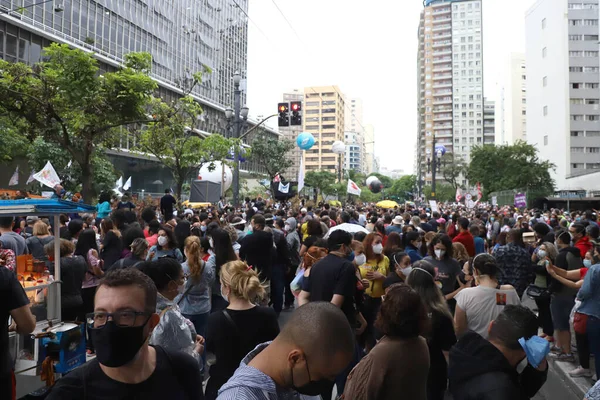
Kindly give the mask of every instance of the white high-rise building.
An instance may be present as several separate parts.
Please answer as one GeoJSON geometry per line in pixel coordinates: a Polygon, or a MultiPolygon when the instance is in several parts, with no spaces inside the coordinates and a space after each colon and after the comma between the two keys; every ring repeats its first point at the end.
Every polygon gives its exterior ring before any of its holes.
{"type": "Polygon", "coordinates": [[[511,53],[507,60],[499,88],[498,100],[496,104],[496,133],[495,140],[496,144],[507,144],[511,145],[520,140],[527,141],[526,124],[526,104],[527,100],[526,79],[526,66],[524,53],[511,53]]]}
{"type": "Polygon", "coordinates": [[[450,1],[446,0],[426,0],[419,28],[418,79],[419,83],[418,108],[419,128],[417,146],[417,175],[421,185],[430,185],[432,178],[430,164],[435,140],[435,146],[444,146],[447,152],[460,156],[468,162],[471,148],[476,145],[494,142],[494,136],[485,135],[483,117],[484,102],[483,93],[482,5],[481,0],[450,1]]]}
{"type": "Polygon", "coordinates": [[[345,133],[346,155],[344,169],[347,170],[352,169],[362,173],[366,172],[365,157],[365,129],[363,123],[363,103],[361,98],[350,98],[346,99],[345,122],[345,133]]]}
{"type": "Polygon", "coordinates": [[[558,190],[580,190],[595,191],[600,189],[600,63],[598,42],[599,38],[599,0],[540,0],[526,13],[527,112],[527,140],[539,150],[541,159],[550,161],[557,166],[551,173],[558,190]]]}

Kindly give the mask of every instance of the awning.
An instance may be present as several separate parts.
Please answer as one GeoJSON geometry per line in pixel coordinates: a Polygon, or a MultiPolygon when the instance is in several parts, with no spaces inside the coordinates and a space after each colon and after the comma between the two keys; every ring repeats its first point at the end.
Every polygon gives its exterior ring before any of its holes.
{"type": "Polygon", "coordinates": [[[96,211],[96,207],[90,205],[68,201],[55,199],[23,199],[21,200],[0,200],[0,216],[30,215],[47,216],[60,214],[83,213],[90,213],[96,211]]]}

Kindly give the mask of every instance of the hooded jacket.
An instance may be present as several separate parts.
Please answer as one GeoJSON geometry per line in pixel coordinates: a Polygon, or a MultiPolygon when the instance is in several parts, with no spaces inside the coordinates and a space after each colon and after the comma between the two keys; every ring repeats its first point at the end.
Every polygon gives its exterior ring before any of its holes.
{"type": "Polygon", "coordinates": [[[230,380],[220,388],[217,400],[317,400],[321,396],[311,396],[303,395],[292,389],[281,388],[275,383],[271,377],[256,369],[247,365],[250,361],[270,344],[270,341],[259,345],[253,350],[241,361],[240,365],[230,380]]]}
{"type": "Polygon", "coordinates": [[[284,222],[291,227],[291,231],[287,233],[286,239],[288,246],[290,250],[290,256],[292,267],[296,267],[300,264],[300,260],[299,253],[301,246],[301,242],[299,236],[297,232],[297,222],[295,218],[291,217],[284,222]]]}
{"type": "Polygon", "coordinates": [[[478,334],[470,331],[466,333],[450,351],[448,374],[449,380],[449,388],[454,400],[527,400],[534,396],[546,381],[547,371],[541,372],[528,365],[520,375],[515,368],[511,366],[505,356],[493,345],[478,334]]]}

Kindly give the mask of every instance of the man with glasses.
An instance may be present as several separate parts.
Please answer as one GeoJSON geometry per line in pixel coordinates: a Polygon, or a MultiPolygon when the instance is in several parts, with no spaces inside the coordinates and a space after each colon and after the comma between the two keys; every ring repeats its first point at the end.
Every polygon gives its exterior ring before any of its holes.
{"type": "Polygon", "coordinates": [[[200,373],[196,360],[184,353],[168,351],[158,346],[149,346],[148,339],[161,318],[156,313],[157,291],[153,281],[147,276],[135,268],[113,270],[105,275],[97,289],[95,297],[95,312],[87,315],[87,321],[96,352],[96,359],[73,371],[58,381],[48,397],[49,400],[85,399],[91,400],[144,398],[144,400],[161,399],[203,399],[200,373]]]}

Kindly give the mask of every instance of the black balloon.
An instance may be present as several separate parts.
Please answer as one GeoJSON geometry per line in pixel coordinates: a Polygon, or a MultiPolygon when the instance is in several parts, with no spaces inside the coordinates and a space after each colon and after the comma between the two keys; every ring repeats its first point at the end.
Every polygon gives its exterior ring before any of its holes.
{"type": "Polygon", "coordinates": [[[383,186],[379,179],[375,179],[370,183],[369,188],[370,191],[375,194],[380,192],[383,186]]]}

